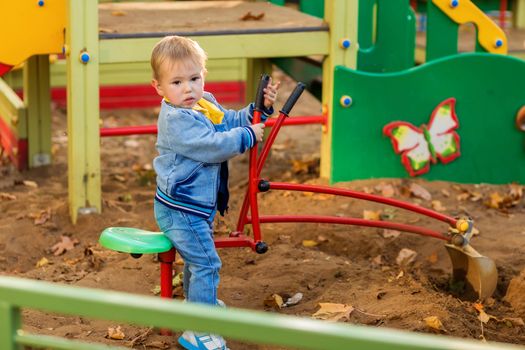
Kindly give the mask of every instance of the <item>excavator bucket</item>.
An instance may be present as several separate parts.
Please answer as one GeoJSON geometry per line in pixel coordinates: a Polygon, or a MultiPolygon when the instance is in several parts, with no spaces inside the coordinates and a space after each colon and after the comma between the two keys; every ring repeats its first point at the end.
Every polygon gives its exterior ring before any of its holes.
{"type": "Polygon", "coordinates": [[[464,296],[468,299],[483,299],[491,296],[496,289],[498,276],[497,270],[494,261],[487,257],[480,254],[468,243],[462,246],[458,246],[454,244],[446,244],[445,246],[450,256],[453,268],[453,281],[465,281],[465,292],[464,296]]]}

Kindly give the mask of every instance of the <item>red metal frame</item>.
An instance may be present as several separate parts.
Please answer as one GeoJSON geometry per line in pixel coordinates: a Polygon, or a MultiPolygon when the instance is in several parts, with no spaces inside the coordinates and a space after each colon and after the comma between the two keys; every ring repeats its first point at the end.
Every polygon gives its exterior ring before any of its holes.
{"type": "MultiPolygon", "coordinates": [[[[216,247],[251,247],[253,250],[262,239],[260,223],[269,223],[305,222],[318,223],[328,223],[374,227],[398,230],[449,241],[450,237],[437,231],[422,227],[399,223],[355,218],[344,218],[332,216],[298,215],[277,215],[259,216],[257,205],[257,195],[260,191],[259,183],[263,180],[259,177],[271,147],[282,125],[286,125],[285,119],[289,116],[282,112],[276,120],[258,159],[257,154],[258,147],[253,147],[250,152],[249,175],[249,185],[239,215],[236,231],[232,232],[229,238],[217,240],[216,247]],[[245,224],[252,224],[253,238],[243,235],[245,224]],[[228,239],[235,238],[235,242],[227,243],[228,239]],[[248,217],[248,211],[252,213],[248,217]]],[[[432,210],[399,200],[347,189],[336,188],[328,186],[323,186],[299,184],[276,182],[266,182],[267,189],[278,190],[288,190],[328,194],[366,200],[404,209],[444,222],[451,226],[455,227],[457,219],[432,210]]]]}
{"type": "MultiPolygon", "coordinates": [[[[100,137],[126,136],[130,135],[151,134],[157,134],[157,125],[143,125],[141,126],[115,127],[109,128],[100,128],[100,137]]],[[[317,124],[326,125],[326,116],[319,115],[317,116],[300,116],[285,120],[281,124],[290,126],[297,125],[317,124]]],[[[278,118],[271,118],[266,121],[265,124],[266,127],[274,127],[278,121],[278,118]]]]}

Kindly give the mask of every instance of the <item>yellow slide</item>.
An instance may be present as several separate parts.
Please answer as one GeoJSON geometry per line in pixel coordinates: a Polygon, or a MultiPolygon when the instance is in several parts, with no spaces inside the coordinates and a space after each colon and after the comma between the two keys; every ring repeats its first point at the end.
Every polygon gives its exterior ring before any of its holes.
{"type": "Polygon", "coordinates": [[[495,23],[470,0],[431,0],[438,7],[450,18],[456,23],[461,24],[472,22],[476,25],[478,32],[478,41],[482,47],[490,53],[503,54],[507,54],[508,49],[508,45],[506,36],[502,29],[498,27],[495,23]]]}
{"type": "Polygon", "coordinates": [[[14,66],[23,62],[32,55],[41,54],[61,53],[65,40],[66,12],[66,0],[21,0],[17,1],[10,0],[1,2],[0,8],[0,34],[1,38],[0,51],[0,77],[14,66]]]}

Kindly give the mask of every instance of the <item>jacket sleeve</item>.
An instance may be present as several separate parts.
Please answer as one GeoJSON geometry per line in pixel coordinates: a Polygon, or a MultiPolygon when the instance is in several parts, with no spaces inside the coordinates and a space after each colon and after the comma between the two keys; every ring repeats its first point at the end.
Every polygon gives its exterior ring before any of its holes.
{"type": "MultiPolygon", "coordinates": [[[[223,121],[226,125],[227,129],[243,126],[248,126],[252,124],[253,115],[254,109],[254,103],[251,103],[245,107],[239,110],[226,109],[221,106],[217,101],[212,94],[206,92],[205,98],[216,105],[224,113],[224,117],[223,121]]],[[[262,122],[265,122],[268,117],[272,115],[274,112],[273,106],[270,109],[264,108],[263,112],[261,115],[262,122]]]]}
{"type": "Polygon", "coordinates": [[[250,127],[246,126],[238,127],[222,132],[218,132],[212,129],[203,122],[197,119],[188,111],[179,111],[167,115],[167,129],[169,147],[175,152],[193,160],[208,163],[220,163],[244,152],[255,145],[256,141],[254,132],[250,127]]]}

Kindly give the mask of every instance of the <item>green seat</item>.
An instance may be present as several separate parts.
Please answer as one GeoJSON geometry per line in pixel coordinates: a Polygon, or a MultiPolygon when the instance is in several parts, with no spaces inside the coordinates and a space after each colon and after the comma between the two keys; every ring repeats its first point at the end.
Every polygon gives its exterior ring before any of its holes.
{"type": "Polygon", "coordinates": [[[120,252],[136,254],[160,253],[168,251],[173,248],[172,244],[166,236],[161,232],[153,232],[135,228],[123,227],[111,227],[104,230],[99,238],[99,242],[103,247],[120,252]]]}

